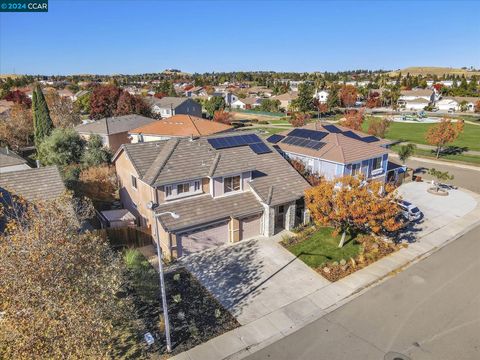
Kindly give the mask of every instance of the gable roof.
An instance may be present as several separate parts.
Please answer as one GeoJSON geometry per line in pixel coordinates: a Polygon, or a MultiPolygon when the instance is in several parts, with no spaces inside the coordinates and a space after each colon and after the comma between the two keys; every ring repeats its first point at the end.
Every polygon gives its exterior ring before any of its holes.
{"type": "Polygon", "coordinates": [[[121,116],[105,118],[95,121],[82,124],[76,126],[75,129],[78,133],[91,134],[109,135],[118,133],[127,132],[135,128],[157,121],[157,120],[139,115],[133,114],[121,116]]]}
{"type": "Polygon", "coordinates": [[[145,99],[151,106],[155,105],[161,108],[171,108],[175,109],[176,108],[185,102],[191,100],[190,98],[172,97],[164,97],[160,99],[159,99],[155,97],[149,97],[145,99]]]}
{"type": "Polygon", "coordinates": [[[0,148],[0,167],[4,167],[11,166],[26,164],[27,162],[26,160],[11,150],[7,148],[0,148]]]}
{"type": "Polygon", "coordinates": [[[285,94],[277,95],[272,97],[273,100],[287,101],[294,100],[298,98],[298,92],[290,92],[285,94]]]}
{"type": "Polygon", "coordinates": [[[402,95],[400,96],[430,96],[432,95],[434,91],[429,89],[418,89],[416,90],[401,90],[400,94],[402,95]]]}
{"type": "Polygon", "coordinates": [[[4,189],[13,194],[21,197],[28,201],[49,200],[53,200],[63,194],[66,190],[59,171],[56,166],[49,166],[45,167],[27,169],[5,173],[0,173],[0,188],[4,189]]]}
{"type": "Polygon", "coordinates": [[[253,178],[249,184],[258,197],[268,204],[273,205],[295,200],[302,197],[305,189],[310,187],[304,178],[298,174],[282,156],[267,145],[273,151],[262,154],[257,154],[248,146],[241,146],[223,149],[215,149],[209,144],[208,139],[240,135],[237,133],[230,133],[220,136],[212,136],[195,139],[177,138],[166,140],[144,143],[124,144],[114,157],[113,162],[117,159],[120,153],[124,150],[143,181],[154,187],[170,184],[181,181],[209,177],[219,177],[253,170],[253,178]],[[273,196],[268,196],[273,186],[273,196]]]}
{"type": "MultiPolygon", "coordinates": [[[[382,145],[387,145],[392,142],[383,138],[373,143],[369,143],[347,136],[350,133],[362,137],[371,136],[336,124],[334,125],[340,132],[331,132],[320,123],[311,123],[301,128],[329,133],[324,137],[320,141],[326,144],[318,150],[284,143],[281,141],[276,144],[283,151],[300,154],[322,159],[333,162],[342,164],[346,164],[388,154],[388,150],[382,145]]],[[[288,130],[280,134],[286,137],[292,130],[288,130]]]]}
{"type": "Polygon", "coordinates": [[[190,136],[202,136],[209,135],[230,130],[233,128],[232,126],[212,121],[189,115],[176,115],[169,118],[156,121],[141,127],[136,128],[130,131],[131,134],[158,135],[177,136],[181,137],[190,136]]]}

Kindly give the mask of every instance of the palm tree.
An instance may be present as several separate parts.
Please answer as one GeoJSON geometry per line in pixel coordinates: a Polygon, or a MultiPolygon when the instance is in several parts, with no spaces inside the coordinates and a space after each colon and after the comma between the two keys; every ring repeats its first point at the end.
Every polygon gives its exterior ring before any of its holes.
{"type": "Polygon", "coordinates": [[[401,146],[398,152],[399,157],[403,164],[404,165],[409,157],[414,154],[416,147],[416,145],[411,143],[409,143],[409,144],[401,146]]]}

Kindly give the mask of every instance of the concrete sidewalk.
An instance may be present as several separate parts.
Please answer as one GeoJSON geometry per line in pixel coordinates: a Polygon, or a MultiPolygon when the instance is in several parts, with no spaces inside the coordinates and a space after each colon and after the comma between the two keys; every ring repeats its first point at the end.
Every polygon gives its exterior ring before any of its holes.
{"type": "Polygon", "coordinates": [[[241,359],[313,322],[358,296],[369,288],[376,285],[412,264],[430,255],[439,249],[480,224],[480,195],[466,190],[461,190],[469,195],[477,202],[475,208],[461,217],[454,219],[433,231],[418,238],[416,242],[403,249],[372,264],[334,283],[328,285],[312,293],[247,324],[213,339],[176,356],[172,359],[181,360],[220,359],[241,359]]]}

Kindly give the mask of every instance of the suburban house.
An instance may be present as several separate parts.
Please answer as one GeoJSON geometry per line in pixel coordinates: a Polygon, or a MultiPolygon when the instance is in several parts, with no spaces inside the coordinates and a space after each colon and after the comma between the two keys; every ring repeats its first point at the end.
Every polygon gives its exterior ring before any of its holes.
{"type": "Polygon", "coordinates": [[[230,131],[234,128],[229,125],[189,115],[176,115],[169,118],[156,121],[129,131],[132,143],[165,140],[176,137],[195,137],[206,136],[230,131]]]}
{"type": "Polygon", "coordinates": [[[427,106],[434,103],[438,100],[438,96],[435,90],[429,89],[416,89],[414,90],[402,90],[398,101],[398,105],[403,108],[411,110],[423,110],[427,106]]]}
{"type": "Polygon", "coordinates": [[[21,170],[30,169],[30,167],[25,159],[20,156],[11,150],[7,147],[3,148],[0,148],[0,173],[4,173],[9,172],[21,170]]]}
{"type": "Polygon", "coordinates": [[[435,105],[439,110],[457,112],[455,111],[475,112],[475,106],[476,102],[480,101],[480,97],[476,98],[477,97],[446,97],[442,98],[435,103],[435,105]]]}
{"type": "Polygon", "coordinates": [[[114,153],[123,144],[130,143],[129,132],[130,131],[139,127],[158,121],[154,119],[134,114],[122,116],[105,118],[95,121],[90,121],[76,126],[75,129],[81,137],[87,140],[93,133],[101,136],[104,146],[109,147],[114,153]]]}
{"type": "Polygon", "coordinates": [[[21,197],[27,201],[40,201],[53,200],[64,194],[66,190],[62,178],[58,169],[56,166],[47,166],[45,167],[24,169],[0,174],[0,192],[4,194],[8,193],[12,195],[16,195],[21,197]]]}
{"type": "Polygon", "coordinates": [[[326,103],[328,98],[329,92],[326,90],[320,90],[316,92],[315,97],[316,98],[318,99],[319,103],[324,104],[326,103]]]}
{"type": "Polygon", "coordinates": [[[253,98],[249,97],[249,98],[238,99],[231,104],[231,108],[234,109],[252,109],[259,106],[261,102],[262,99],[258,98],[253,98]]]}
{"type": "Polygon", "coordinates": [[[207,92],[206,91],[203,87],[199,86],[195,86],[197,87],[192,87],[187,90],[184,91],[184,95],[187,97],[203,97],[208,96],[207,92]]]}
{"type": "Polygon", "coordinates": [[[231,107],[233,103],[239,99],[237,95],[236,95],[231,92],[227,91],[225,92],[216,92],[212,94],[209,98],[209,99],[212,97],[220,97],[224,98],[226,106],[231,107]]]}
{"type": "Polygon", "coordinates": [[[388,181],[396,182],[399,175],[406,170],[400,166],[389,165],[387,147],[392,143],[388,140],[382,139],[337,125],[323,124],[316,122],[303,127],[270,136],[267,140],[286,158],[302,162],[310,173],[325,177],[330,180],[340,176],[363,174],[367,180],[388,181]]]}
{"type": "Polygon", "coordinates": [[[199,117],[203,116],[202,115],[202,108],[200,104],[194,100],[190,98],[172,97],[164,97],[160,99],[153,97],[146,97],[147,104],[148,102],[151,107],[151,111],[155,114],[159,115],[163,118],[167,118],[176,115],[180,114],[191,115],[199,117]]]}
{"type": "Polygon", "coordinates": [[[280,107],[288,111],[291,105],[292,101],[297,99],[298,97],[298,93],[296,92],[291,92],[283,94],[274,96],[271,97],[272,100],[279,100],[280,102],[280,107]]]}
{"type": "Polygon", "coordinates": [[[136,216],[140,226],[150,227],[154,238],[156,234],[152,211],[146,207],[149,202],[153,202],[158,223],[160,243],[167,256],[181,257],[204,249],[263,235],[270,236],[282,229],[291,229],[303,220],[304,212],[303,193],[310,186],[282,156],[254,134],[240,134],[233,133],[220,136],[196,138],[174,138],[167,140],[123,145],[113,157],[119,181],[122,206],[136,216]],[[175,212],[179,217],[172,217],[166,212],[175,212]]]}

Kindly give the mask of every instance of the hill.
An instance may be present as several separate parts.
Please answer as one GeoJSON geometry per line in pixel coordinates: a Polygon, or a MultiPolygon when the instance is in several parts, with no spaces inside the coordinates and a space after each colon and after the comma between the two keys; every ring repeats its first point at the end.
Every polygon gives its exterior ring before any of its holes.
{"type": "Polygon", "coordinates": [[[475,75],[480,76],[480,71],[472,71],[465,69],[458,68],[440,67],[407,67],[407,68],[390,72],[388,74],[393,77],[398,75],[400,71],[404,76],[408,73],[415,76],[420,75],[432,75],[443,76],[444,74],[453,75],[464,75],[468,77],[475,75]]]}

